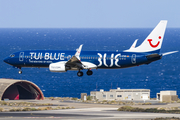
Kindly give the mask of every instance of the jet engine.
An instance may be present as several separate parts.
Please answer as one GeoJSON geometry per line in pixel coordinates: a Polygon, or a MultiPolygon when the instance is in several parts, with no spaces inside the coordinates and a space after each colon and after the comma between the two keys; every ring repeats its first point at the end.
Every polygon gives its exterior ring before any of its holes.
{"type": "Polygon", "coordinates": [[[65,62],[59,62],[57,63],[51,63],[49,66],[49,70],[52,72],[66,72],[67,71],[65,66],[65,62]]]}

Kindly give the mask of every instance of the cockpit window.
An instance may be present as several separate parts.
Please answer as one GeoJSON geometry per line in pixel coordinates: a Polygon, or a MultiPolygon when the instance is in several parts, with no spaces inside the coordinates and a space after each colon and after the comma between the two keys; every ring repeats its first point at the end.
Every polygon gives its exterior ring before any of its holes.
{"type": "Polygon", "coordinates": [[[11,53],[10,57],[14,57],[16,55],[12,54],[11,53]]]}

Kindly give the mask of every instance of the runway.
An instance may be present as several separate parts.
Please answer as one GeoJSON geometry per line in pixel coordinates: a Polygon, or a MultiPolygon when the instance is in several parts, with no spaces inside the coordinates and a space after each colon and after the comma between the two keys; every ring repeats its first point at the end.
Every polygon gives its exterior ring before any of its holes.
{"type": "Polygon", "coordinates": [[[122,120],[129,119],[150,119],[162,117],[180,117],[180,114],[174,114],[156,113],[149,113],[131,112],[123,112],[117,111],[117,108],[81,108],[79,109],[72,109],[58,110],[42,111],[38,111],[20,112],[8,112],[0,113],[0,119],[7,120],[12,120],[10,119],[17,120],[22,120],[26,119],[31,120],[42,120],[59,119],[64,120],[71,119],[75,120],[84,119],[89,119],[89,120],[93,119],[104,120],[104,119],[109,120],[107,119],[115,120],[119,120],[124,119],[122,120]]]}

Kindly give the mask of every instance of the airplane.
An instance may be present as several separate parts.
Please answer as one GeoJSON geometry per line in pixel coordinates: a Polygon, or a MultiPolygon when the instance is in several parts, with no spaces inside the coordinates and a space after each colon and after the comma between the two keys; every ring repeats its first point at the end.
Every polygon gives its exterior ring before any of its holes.
{"type": "Polygon", "coordinates": [[[35,67],[39,68],[43,67],[48,68],[52,72],[65,72],[69,70],[77,70],[77,76],[81,77],[82,75],[83,77],[83,73],[81,70],[85,69],[87,70],[86,74],[89,76],[93,74],[92,69],[112,69],[125,68],[137,66],[150,63],[159,60],[164,56],[170,54],[178,52],[179,51],[175,51],[164,53],[160,53],[161,46],[163,41],[165,31],[167,23],[167,20],[161,20],[158,24],[148,36],[142,43],[142,44],[137,47],[136,46],[138,39],[135,40],[135,41],[129,49],[121,52],[115,51],[81,51],[83,45],[80,45],[78,49],[75,50],[77,51],[57,50],[28,50],[24,51],[16,52],[12,54],[8,57],[4,59],[4,62],[13,66],[19,69],[19,74],[23,73],[22,72],[21,68],[24,67],[35,67]]]}

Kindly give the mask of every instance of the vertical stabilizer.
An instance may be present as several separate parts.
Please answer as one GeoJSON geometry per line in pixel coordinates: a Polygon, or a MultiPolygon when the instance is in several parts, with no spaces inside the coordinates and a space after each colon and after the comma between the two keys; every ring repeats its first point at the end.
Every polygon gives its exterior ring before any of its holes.
{"type": "Polygon", "coordinates": [[[143,42],[141,45],[133,49],[125,50],[125,52],[148,52],[159,53],[159,51],[160,51],[163,40],[166,27],[167,23],[167,20],[161,20],[159,23],[148,36],[143,42]]]}

